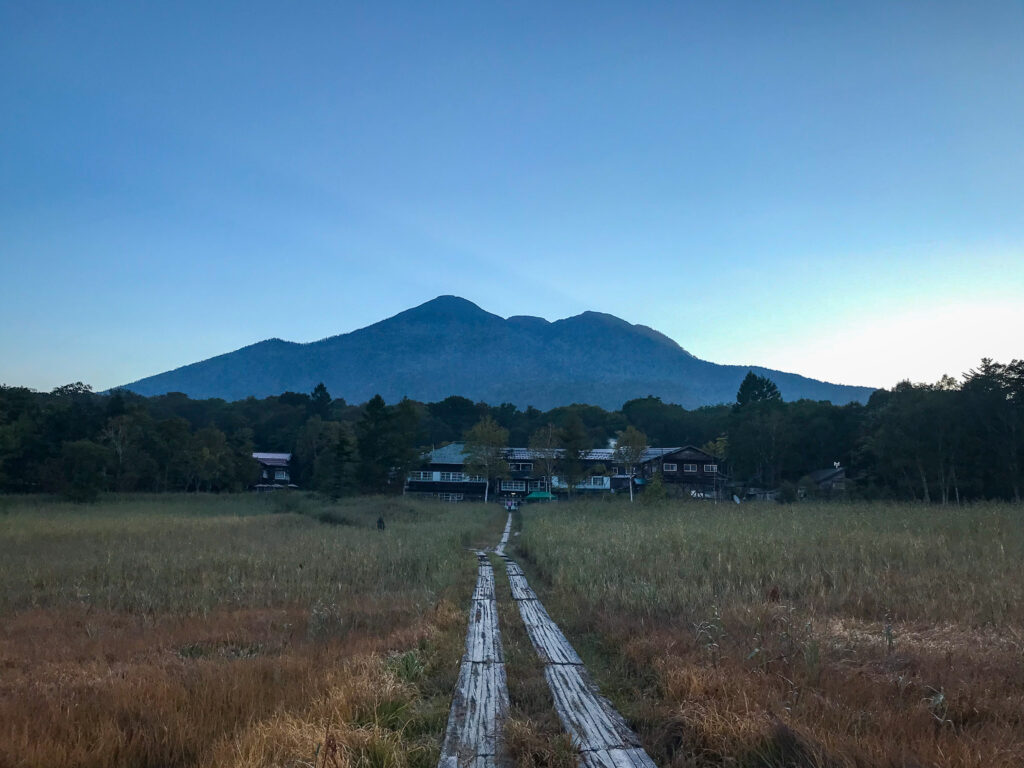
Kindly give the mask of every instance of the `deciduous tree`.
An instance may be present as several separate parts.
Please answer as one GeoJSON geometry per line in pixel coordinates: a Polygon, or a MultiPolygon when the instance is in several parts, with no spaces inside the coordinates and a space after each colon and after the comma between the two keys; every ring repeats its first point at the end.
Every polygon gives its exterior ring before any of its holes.
{"type": "Polygon", "coordinates": [[[508,430],[500,426],[489,416],[485,416],[465,434],[465,448],[466,454],[465,467],[467,472],[485,476],[485,503],[488,499],[491,478],[507,477],[509,470],[505,457],[508,440],[508,430]]]}
{"type": "Polygon", "coordinates": [[[616,461],[622,463],[624,467],[623,473],[629,477],[629,485],[630,501],[634,501],[634,475],[648,446],[648,439],[646,434],[631,426],[617,433],[615,456],[616,461]]]}

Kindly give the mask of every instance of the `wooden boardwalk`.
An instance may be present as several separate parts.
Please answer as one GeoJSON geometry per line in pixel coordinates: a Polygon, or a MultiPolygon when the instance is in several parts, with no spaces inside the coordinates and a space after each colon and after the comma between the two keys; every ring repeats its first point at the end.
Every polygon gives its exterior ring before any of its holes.
{"type": "MultiPolygon", "coordinates": [[[[511,513],[496,552],[504,559],[513,597],[532,643],[544,665],[544,671],[560,720],[579,751],[581,768],[656,768],[655,764],[641,747],[638,738],[608,700],[601,696],[578,655],[530,587],[520,567],[504,553],[511,532],[511,513]]],[[[506,674],[498,624],[493,569],[485,552],[478,551],[478,578],[472,597],[465,655],[462,660],[438,768],[497,768],[504,763],[502,732],[509,708],[506,674]]]]}
{"type": "MultiPolygon", "coordinates": [[[[509,706],[505,668],[497,617],[493,569],[485,553],[478,551],[478,578],[471,602],[469,625],[466,638],[466,652],[462,660],[438,768],[494,768],[501,764],[502,733],[509,706]]],[[[507,542],[508,530],[507,526],[502,542],[507,542]]]]}
{"type": "MultiPolygon", "coordinates": [[[[502,764],[502,733],[509,710],[509,693],[505,673],[505,658],[502,652],[502,637],[498,629],[498,602],[495,598],[495,571],[485,553],[477,552],[476,584],[469,609],[469,628],[466,632],[466,653],[463,657],[444,736],[438,768],[495,768],[502,764]]],[[[501,542],[495,551],[504,554],[512,525],[512,515],[508,516],[501,542]]]]}
{"type": "Polygon", "coordinates": [[[512,520],[512,515],[509,513],[502,537],[498,545],[495,549],[495,552],[499,555],[504,556],[505,547],[507,546],[511,530],[512,520]]]}
{"type": "Polygon", "coordinates": [[[655,764],[640,746],[639,740],[610,702],[599,694],[596,685],[587,673],[579,656],[547,612],[529,585],[519,565],[503,554],[512,592],[532,643],[544,666],[544,671],[560,720],[580,752],[580,761],[582,768],[656,768],[655,764]]]}

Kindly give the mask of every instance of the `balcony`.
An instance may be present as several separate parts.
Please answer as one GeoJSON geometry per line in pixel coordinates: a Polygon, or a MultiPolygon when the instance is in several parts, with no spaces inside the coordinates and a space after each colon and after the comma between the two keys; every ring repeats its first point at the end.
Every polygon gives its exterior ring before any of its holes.
{"type": "Polygon", "coordinates": [[[422,471],[415,471],[408,473],[407,482],[413,483],[418,482],[471,483],[486,483],[484,476],[470,475],[460,472],[422,471]]]}
{"type": "MultiPolygon", "coordinates": [[[[611,490],[611,478],[604,476],[592,476],[576,484],[575,488],[578,490],[611,490]]],[[[553,475],[551,484],[553,488],[563,489],[567,489],[567,484],[558,477],[553,475]]]]}

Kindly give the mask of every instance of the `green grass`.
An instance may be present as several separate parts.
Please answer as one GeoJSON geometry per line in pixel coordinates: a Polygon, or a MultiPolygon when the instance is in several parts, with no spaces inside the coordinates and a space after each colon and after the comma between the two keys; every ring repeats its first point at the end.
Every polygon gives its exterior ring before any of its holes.
{"type": "Polygon", "coordinates": [[[597,605],[651,619],[686,617],[694,622],[709,619],[716,613],[764,601],[775,587],[781,601],[815,613],[841,615],[865,620],[950,621],[995,625],[1024,622],[1024,509],[1006,504],[977,505],[966,509],[887,504],[711,505],[701,504],[620,506],[575,504],[528,509],[518,547],[555,591],[571,594],[585,606],[597,605]]]}
{"type": "Polygon", "coordinates": [[[431,606],[456,575],[470,579],[473,560],[465,556],[464,547],[492,540],[498,514],[489,516],[472,507],[408,502],[398,499],[366,499],[329,505],[304,497],[287,498],[268,496],[189,496],[116,499],[89,506],[27,500],[20,504],[8,504],[0,522],[0,613],[29,608],[51,608],[71,604],[136,613],[200,613],[214,609],[295,606],[321,609],[368,597],[431,606]],[[382,533],[374,526],[379,515],[385,517],[387,528],[382,533]]]}

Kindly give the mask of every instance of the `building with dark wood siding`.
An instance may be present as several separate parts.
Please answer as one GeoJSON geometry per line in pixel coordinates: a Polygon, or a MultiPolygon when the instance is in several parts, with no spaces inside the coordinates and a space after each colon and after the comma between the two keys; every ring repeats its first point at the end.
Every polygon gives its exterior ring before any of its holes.
{"type": "MultiPolygon", "coordinates": [[[[720,498],[725,491],[726,477],[717,458],[693,446],[663,448],[647,448],[633,467],[624,466],[614,448],[587,450],[580,457],[584,470],[592,470],[574,488],[575,493],[628,493],[631,482],[638,491],[659,471],[666,484],[678,485],[693,496],[703,498],[720,498]]],[[[436,498],[447,501],[483,500],[487,483],[485,477],[469,474],[465,469],[466,455],[464,443],[457,442],[426,452],[420,468],[409,473],[406,480],[405,493],[436,498]]],[[[534,493],[560,493],[570,490],[557,474],[545,475],[545,456],[540,452],[525,448],[510,447],[504,452],[509,468],[508,476],[498,479],[492,478],[490,497],[494,499],[523,499],[534,493]]]]}

